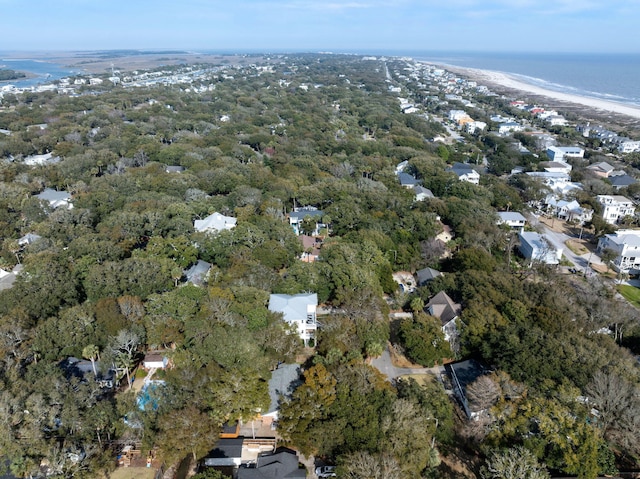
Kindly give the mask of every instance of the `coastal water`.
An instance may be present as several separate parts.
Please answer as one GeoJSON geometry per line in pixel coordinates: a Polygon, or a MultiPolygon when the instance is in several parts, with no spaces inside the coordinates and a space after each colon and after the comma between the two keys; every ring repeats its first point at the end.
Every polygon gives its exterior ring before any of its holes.
{"type": "Polygon", "coordinates": [[[579,54],[557,53],[534,54],[496,53],[473,53],[429,52],[413,52],[408,55],[415,59],[455,66],[497,71],[511,75],[521,81],[550,90],[640,106],[640,54],[579,54]]]}
{"type": "Polygon", "coordinates": [[[6,59],[0,57],[0,69],[9,69],[34,75],[30,78],[25,78],[0,82],[0,85],[10,84],[20,88],[34,86],[39,84],[51,82],[55,80],[74,75],[79,73],[63,66],[54,63],[29,59],[6,59]]]}

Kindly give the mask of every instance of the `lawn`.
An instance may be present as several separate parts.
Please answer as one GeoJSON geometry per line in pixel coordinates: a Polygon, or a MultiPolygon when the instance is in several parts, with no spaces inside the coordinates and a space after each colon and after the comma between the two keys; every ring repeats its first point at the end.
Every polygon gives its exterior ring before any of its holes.
{"type": "Polygon", "coordinates": [[[618,292],[633,305],[638,308],[640,308],[640,289],[636,287],[628,285],[618,285],[617,288],[618,292]]]}
{"type": "Polygon", "coordinates": [[[154,479],[156,471],[152,468],[140,467],[120,467],[110,474],[109,479],[154,479]]]}

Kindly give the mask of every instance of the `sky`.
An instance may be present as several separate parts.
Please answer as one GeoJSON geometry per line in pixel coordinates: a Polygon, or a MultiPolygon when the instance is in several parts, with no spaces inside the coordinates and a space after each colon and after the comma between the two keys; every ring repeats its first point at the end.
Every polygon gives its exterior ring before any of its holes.
{"type": "Polygon", "coordinates": [[[395,53],[425,51],[552,52],[640,53],[640,37],[637,32],[640,21],[640,0],[277,0],[90,0],[0,0],[0,50],[36,51],[49,50],[174,49],[194,51],[228,51],[277,52],[312,51],[395,53]]]}

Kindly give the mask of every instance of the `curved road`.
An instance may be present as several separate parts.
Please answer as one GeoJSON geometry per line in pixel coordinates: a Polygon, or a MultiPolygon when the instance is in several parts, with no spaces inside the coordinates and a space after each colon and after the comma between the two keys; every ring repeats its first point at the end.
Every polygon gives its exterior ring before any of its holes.
{"type": "Polygon", "coordinates": [[[371,360],[371,365],[375,367],[391,381],[396,379],[401,376],[415,374],[425,374],[429,373],[434,375],[440,381],[440,374],[445,371],[443,366],[436,366],[432,368],[402,368],[394,366],[392,362],[388,347],[387,347],[380,357],[371,360]]]}

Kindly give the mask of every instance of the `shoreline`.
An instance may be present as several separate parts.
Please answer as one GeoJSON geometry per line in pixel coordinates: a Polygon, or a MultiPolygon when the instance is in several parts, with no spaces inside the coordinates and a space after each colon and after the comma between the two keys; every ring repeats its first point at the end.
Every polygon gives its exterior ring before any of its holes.
{"type": "Polygon", "coordinates": [[[566,93],[551,90],[527,83],[506,73],[496,71],[462,67],[446,64],[435,64],[443,69],[478,82],[497,92],[507,92],[520,95],[524,98],[533,97],[539,102],[562,109],[570,111],[580,116],[597,120],[618,123],[626,127],[640,128],[640,107],[612,101],[566,93]]]}

